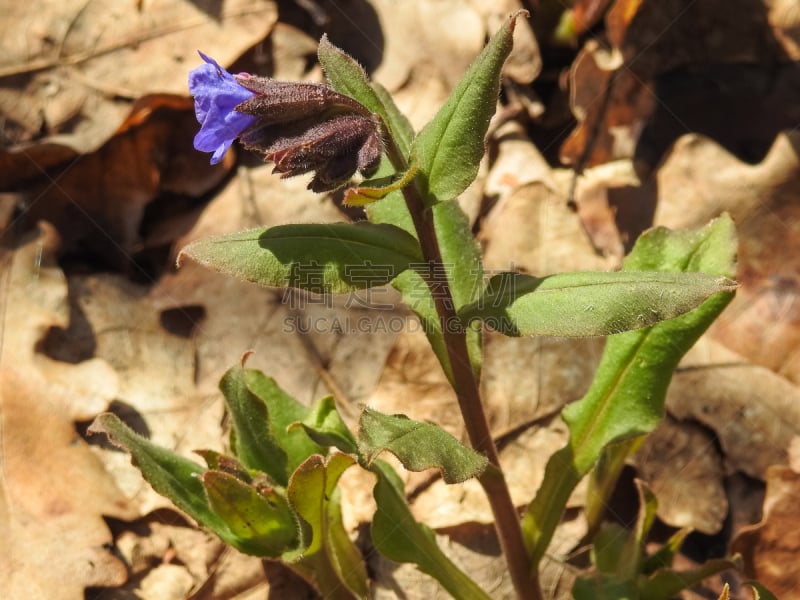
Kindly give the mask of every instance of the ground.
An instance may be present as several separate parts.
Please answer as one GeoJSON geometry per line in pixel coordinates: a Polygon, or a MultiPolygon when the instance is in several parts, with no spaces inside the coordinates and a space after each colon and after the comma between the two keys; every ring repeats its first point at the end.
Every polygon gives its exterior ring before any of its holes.
{"type": "MultiPolygon", "coordinates": [[[[800,103],[800,7],[791,0],[605,0],[547,1],[238,0],[212,1],[32,0],[5,8],[0,57],[0,220],[3,225],[0,351],[0,596],[12,598],[193,599],[300,597],[311,592],[281,567],[242,556],[204,533],[148,487],[125,455],[85,431],[96,415],[111,410],[154,441],[189,456],[197,448],[225,449],[224,418],[218,380],[248,350],[248,366],[261,369],[305,404],[331,392],[352,424],[363,405],[438,423],[457,436],[463,435],[452,392],[415,322],[390,289],[376,289],[358,297],[312,298],[240,282],[190,262],[174,268],[179,249],[197,239],[258,226],[362,219],[362,209],[342,206],[342,193],[312,194],[304,177],[281,181],[259,157],[235,147],[218,166],[191,146],[197,127],[186,74],[201,63],[198,48],[227,68],[290,80],[322,81],[314,52],[322,33],[351,54],[387,89],[418,130],[430,119],[502,20],[521,7],[533,14],[518,24],[478,180],[458,199],[483,249],[487,270],[519,269],[532,274],[615,269],[640,233],[651,227],[694,228],[727,211],[736,222],[739,244],[736,299],[680,364],[669,390],[665,420],[628,464],[607,515],[629,525],[636,515],[635,477],[648,481],[660,503],[652,548],[682,526],[693,529],[678,560],[683,567],[740,552],[744,571],[710,579],[685,598],[718,598],[724,578],[737,598],[751,598],[740,581],[756,577],[782,599],[800,598],[796,496],[800,488],[800,103]]],[[[567,434],[558,411],[586,391],[602,351],[602,339],[509,338],[487,332],[482,392],[517,504],[524,507],[538,488],[547,456],[563,445],[567,434]]],[[[405,473],[414,514],[439,531],[444,548],[498,599],[509,592],[488,523],[492,517],[477,485],[447,486],[429,473],[405,473]]],[[[365,550],[377,598],[445,597],[430,578],[380,559],[367,543],[372,481],[354,474],[344,479],[346,525],[365,550]]],[[[583,526],[579,488],[556,538],[544,576],[548,598],[568,598],[583,526]]]]}

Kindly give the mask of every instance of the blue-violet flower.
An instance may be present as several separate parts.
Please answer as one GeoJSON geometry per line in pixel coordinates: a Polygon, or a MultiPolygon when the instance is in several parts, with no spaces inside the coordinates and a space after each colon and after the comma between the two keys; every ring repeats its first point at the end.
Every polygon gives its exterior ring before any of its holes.
{"type": "Polygon", "coordinates": [[[195,149],[213,153],[212,164],[220,161],[234,139],[239,138],[245,147],[262,153],[266,160],[275,163],[274,171],[286,177],[315,172],[308,187],[315,192],[335,190],[348,182],[356,171],[368,177],[376,172],[384,149],[380,131],[380,118],[354,99],[339,93],[324,84],[279,81],[242,73],[234,76],[223,69],[212,59],[200,53],[206,63],[190,73],[190,90],[195,97],[197,117],[202,128],[195,138],[195,149]]]}
{"type": "Polygon", "coordinates": [[[239,84],[235,77],[223,68],[213,59],[200,52],[205,64],[191,71],[189,75],[189,90],[195,100],[195,110],[197,119],[202,126],[194,139],[194,146],[198,151],[213,152],[211,164],[218,164],[235,139],[246,129],[257,121],[257,117],[236,111],[235,106],[257,95],[239,84]]]}

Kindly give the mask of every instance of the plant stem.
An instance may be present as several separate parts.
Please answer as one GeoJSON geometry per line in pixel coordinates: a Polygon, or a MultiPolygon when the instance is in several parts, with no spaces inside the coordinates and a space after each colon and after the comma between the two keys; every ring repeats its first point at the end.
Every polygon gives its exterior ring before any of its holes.
{"type": "Polygon", "coordinates": [[[470,441],[474,449],[487,457],[490,465],[479,479],[490,503],[501,548],[506,558],[511,578],[519,598],[526,600],[542,600],[537,569],[532,570],[522,535],[519,518],[501,468],[498,455],[481,402],[479,387],[470,363],[466,338],[466,330],[460,325],[449,284],[446,277],[437,278],[437,274],[443,273],[443,262],[433,220],[433,214],[424,204],[416,187],[412,184],[403,188],[404,197],[418,236],[423,255],[433,275],[427,281],[433,297],[443,334],[452,373],[454,388],[470,441]]]}

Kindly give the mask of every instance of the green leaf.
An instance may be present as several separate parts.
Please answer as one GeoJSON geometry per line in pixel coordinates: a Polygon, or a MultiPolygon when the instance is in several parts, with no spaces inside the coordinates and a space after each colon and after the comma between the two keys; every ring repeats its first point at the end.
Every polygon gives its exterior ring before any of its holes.
{"type": "MultiPolygon", "coordinates": [[[[432,295],[426,282],[418,272],[410,269],[400,274],[391,284],[401,293],[404,301],[417,316],[429,342],[449,381],[454,384],[453,377],[439,319],[432,295]]],[[[380,201],[367,205],[366,209],[369,220],[376,223],[392,223],[408,232],[412,235],[416,236],[412,219],[400,192],[393,192],[380,201]]],[[[458,257],[448,257],[448,263],[458,257]]],[[[447,206],[452,203],[446,203],[441,206],[447,206]]]]}
{"type": "Polygon", "coordinates": [[[491,39],[433,119],[420,132],[413,145],[411,155],[416,158],[419,166],[418,180],[423,197],[428,205],[453,199],[463,192],[475,178],[485,150],[484,140],[498,99],[501,69],[513,46],[513,35],[516,19],[527,11],[516,11],[491,39]]]}
{"type": "Polygon", "coordinates": [[[609,523],[603,526],[593,542],[592,559],[597,568],[597,572],[577,578],[572,595],[577,600],[616,600],[620,599],[639,600],[671,600],[682,590],[699,583],[704,579],[724,570],[737,568],[737,563],[727,559],[715,559],[708,561],[695,570],[677,571],[667,568],[660,569],[651,575],[640,574],[638,567],[642,565],[641,553],[644,543],[644,536],[655,517],[654,497],[650,493],[640,489],[646,499],[646,507],[642,507],[636,530],[629,532],[617,524],[609,523]]]}
{"type": "Polygon", "coordinates": [[[389,130],[389,134],[395,141],[404,157],[408,155],[410,142],[409,135],[413,138],[413,131],[407,119],[402,115],[385,89],[370,82],[363,68],[351,57],[328,41],[327,35],[323,35],[318,48],[318,58],[330,86],[336,91],[357,100],[371,112],[379,115],[389,130]]]}
{"type": "MultiPolygon", "coordinates": [[[[435,230],[456,312],[465,306],[478,300],[484,288],[484,274],[480,246],[473,236],[468,217],[457,202],[448,202],[432,207],[435,230]]],[[[482,363],[481,333],[478,327],[468,327],[466,335],[470,361],[475,378],[479,381],[482,363]]],[[[465,326],[462,321],[456,326],[465,326]]],[[[436,325],[440,324],[437,318],[436,325]]]]}
{"type": "Polygon", "coordinates": [[[728,559],[710,559],[695,569],[680,571],[669,569],[660,570],[647,578],[641,578],[639,582],[639,597],[645,600],[669,600],[673,598],[682,590],[698,584],[707,578],[729,569],[736,569],[740,566],[733,561],[728,559]]]}
{"type": "Polygon", "coordinates": [[[630,532],[620,525],[612,522],[605,522],[592,541],[591,556],[592,563],[598,572],[606,576],[613,575],[617,573],[619,566],[619,560],[625,549],[627,542],[630,537],[630,532]]]}
{"type": "MultiPolygon", "coordinates": [[[[582,399],[566,406],[562,414],[570,432],[569,444],[549,458],[542,485],[523,518],[523,534],[535,565],[543,556],[571,492],[580,480],[598,460],[605,447],[614,442],[645,434],[653,430],[663,418],[665,394],[673,372],[680,359],[733,298],[733,292],[722,292],[712,296],[701,306],[681,316],[646,328],[610,337],[591,387],[582,399]]],[[[644,266],[691,272],[705,272],[717,277],[732,277],[735,271],[736,244],[734,227],[730,217],[724,215],[699,230],[691,232],[672,232],[659,228],[643,235],[624,264],[625,269],[639,270],[644,266]]]]}
{"type": "Polygon", "coordinates": [[[232,423],[231,446],[236,456],[246,467],[268,473],[279,485],[286,486],[291,472],[310,455],[321,452],[322,448],[312,441],[301,428],[288,432],[289,425],[306,417],[309,409],[281,390],[274,380],[253,369],[245,369],[237,366],[230,369],[221,380],[220,387],[225,397],[232,423]]]}
{"type": "Polygon", "coordinates": [[[284,553],[284,559],[293,563],[314,577],[319,589],[326,598],[349,598],[353,596],[364,598],[368,597],[367,574],[360,554],[348,537],[343,525],[337,483],[343,472],[356,462],[354,458],[345,454],[335,454],[326,461],[319,455],[311,456],[294,471],[287,490],[289,502],[297,514],[307,525],[307,536],[296,551],[284,553]]]}
{"type": "Polygon", "coordinates": [[[643,561],[645,539],[655,519],[657,506],[655,497],[642,481],[636,480],[640,504],[636,524],[632,532],[615,523],[603,523],[592,540],[591,559],[596,571],[590,575],[577,578],[573,593],[576,598],[599,598],[611,600],[617,598],[640,598],[636,584],[643,561]]]}
{"type": "Polygon", "coordinates": [[[459,483],[481,474],[488,464],[486,457],[465,446],[438,426],[413,420],[403,415],[386,415],[366,407],[361,417],[359,431],[359,448],[367,464],[371,464],[381,452],[388,451],[395,455],[408,470],[420,471],[430,468],[440,469],[446,484],[459,483]]]}
{"type": "Polygon", "coordinates": [[[266,487],[259,490],[232,475],[219,471],[208,471],[200,477],[211,508],[226,524],[231,534],[227,541],[243,553],[264,557],[279,557],[289,546],[294,547],[298,541],[298,527],[292,511],[284,498],[274,490],[266,487]]]}
{"type": "Polygon", "coordinates": [[[481,319],[496,330],[506,335],[594,336],[614,334],[645,327],[683,314],[697,307],[707,298],[715,293],[735,290],[736,284],[728,278],[693,272],[624,271],[615,272],[585,272],[565,273],[539,278],[517,273],[503,273],[492,278],[484,295],[475,303],[465,308],[460,315],[465,320],[481,319]]]}
{"type": "Polygon", "coordinates": [[[593,540],[592,553],[592,561],[600,573],[610,576],[613,580],[625,582],[636,580],[643,562],[645,539],[651,528],[656,516],[657,503],[654,493],[640,480],[635,480],[640,503],[636,524],[632,531],[628,531],[616,524],[610,523],[604,525],[593,540]]]}
{"type": "Polygon", "coordinates": [[[636,600],[640,598],[637,583],[636,572],[631,576],[620,576],[621,567],[620,562],[625,561],[622,557],[630,547],[631,533],[617,523],[604,523],[601,527],[592,541],[591,557],[595,570],[580,576],[576,579],[573,589],[573,597],[577,600],[636,600]]]}
{"type": "Polygon", "coordinates": [[[468,217],[456,201],[432,207],[434,226],[442,258],[444,269],[457,311],[480,298],[484,285],[480,246],[474,238],[468,217]]]}
{"type": "Polygon", "coordinates": [[[604,577],[600,576],[583,576],[576,579],[572,592],[574,600],[639,600],[640,597],[634,581],[626,581],[622,582],[604,577]]]}
{"type": "Polygon", "coordinates": [[[178,258],[179,265],[188,257],[216,270],[265,286],[294,287],[316,293],[344,293],[387,284],[414,263],[422,261],[417,240],[396,226],[385,224],[364,223],[296,224],[257,229],[199,240],[183,248],[178,258]]]}
{"type": "Polygon", "coordinates": [[[653,554],[645,558],[641,568],[641,573],[645,575],[649,575],[660,569],[666,568],[670,567],[682,544],[685,539],[691,532],[691,528],[684,528],[673,533],[667,541],[653,554]]]}
{"type": "Polygon", "coordinates": [[[330,43],[326,33],[321,38],[318,48],[318,58],[329,84],[335,91],[348,96],[358,101],[373,113],[379,113],[384,109],[381,101],[372,89],[365,71],[356,61],[342,50],[330,43]]]}
{"type": "Polygon", "coordinates": [[[336,407],[334,397],[330,395],[322,398],[313,405],[304,420],[291,426],[292,427],[301,426],[309,437],[321,446],[330,447],[335,447],[347,454],[358,455],[358,448],[356,440],[352,433],[344,422],[336,407]]]}
{"type": "Polygon", "coordinates": [[[643,561],[646,538],[655,522],[658,504],[656,496],[645,482],[639,479],[634,479],[639,500],[639,509],[636,523],[623,551],[620,555],[617,573],[621,578],[632,578],[639,573],[643,561]]]}
{"type": "Polygon", "coordinates": [[[127,451],[131,456],[132,462],[141,472],[144,478],[156,492],[169,499],[178,507],[202,525],[214,531],[224,539],[230,539],[230,533],[224,523],[209,507],[200,477],[206,469],[200,465],[164,448],[159,447],[134,432],[115,415],[109,412],[98,416],[88,429],[89,433],[105,433],[113,444],[127,451]]]}
{"type": "Polygon", "coordinates": [[[434,578],[457,600],[486,600],[490,597],[471,579],[453,564],[437,545],[434,532],[427,526],[416,521],[413,516],[406,501],[402,482],[390,466],[381,460],[376,460],[370,468],[379,477],[373,491],[377,507],[371,526],[371,535],[375,548],[390,560],[416,564],[420,570],[434,578]]]}
{"type": "Polygon", "coordinates": [[[642,444],[645,436],[636,436],[615,442],[606,446],[590,474],[586,494],[584,512],[587,525],[587,531],[586,538],[590,538],[600,525],[605,515],[610,498],[614,491],[620,474],[625,465],[627,458],[634,453],[642,444]]]}

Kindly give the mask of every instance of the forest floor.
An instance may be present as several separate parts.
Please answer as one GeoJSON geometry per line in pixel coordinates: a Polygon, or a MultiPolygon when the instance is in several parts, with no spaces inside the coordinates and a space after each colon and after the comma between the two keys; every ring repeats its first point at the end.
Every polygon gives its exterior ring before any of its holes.
{"type": "MultiPolygon", "coordinates": [[[[342,206],[342,193],[314,195],[303,177],[281,181],[259,158],[235,146],[218,166],[191,146],[197,127],[186,74],[201,63],[198,49],[228,68],[288,80],[323,81],[315,49],[322,33],[353,56],[387,89],[418,130],[432,117],[491,35],[511,12],[526,7],[534,17],[519,21],[479,177],[459,200],[482,247],[487,272],[517,269],[536,275],[617,268],[639,234],[650,227],[697,228],[726,211],[735,221],[740,242],[737,297],[681,363],[669,388],[666,418],[628,464],[607,513],[624,525],[636,520],[635,477],[648,481],[659,502],[652,548],[680,528],[692,528],[677,563],[687,570],[710,558],[741,554],[744,572],[725,572],[684,593],[685,598],[718,598],[726,581],[737,599],[753,597],[740,582],[755,577],[783,600],[800,598],[800,506],[800,233],[800,6],[793,0],[617,0],[531,1],[259,0],[31,0],[6,6],[0,43],[0,308],[0,597],[190,600],[315,597],[304,583],[279,566],[239,554],[203,532],[145,484],[127,456],[85,430],[99,413],[111,410],[153,441],[189,456],[198,448],[225,448],[220,376],[252,349],[248,366],[262,370],[304,404],[331,393],[352,425],[362,405],[438,423],[459,438],[464,436],[454,396],[416,321],[388,288],[348,297],[311,297],[250,285],[191,263],[175,269],[177,251],[196,239],[259,226],[363,219],[362,209],[342,206]]],[[[482,392],[517,504],[523,508],[540,485],[546,458],[567,441],[559,409],[585,393],[603,350],[603,339],[507,338],[487,332],[482,392]]],[[[491,527],[491,514],[478,485],[448,486],[429,473],[404,473],[415,516],[436,529],[446,550],[497,598],[511,597],[491,527]]],[[[377,599],[446,597],[431,578],[380,558],[368,543],[372,480],[345,474],[345,523],[365,552],[377,599]]],[[[585,532],[581,488],[574,494],[544,569],[546,598],[568,598],[575,573],[586,561],[576,547],[585,532]]]]}

